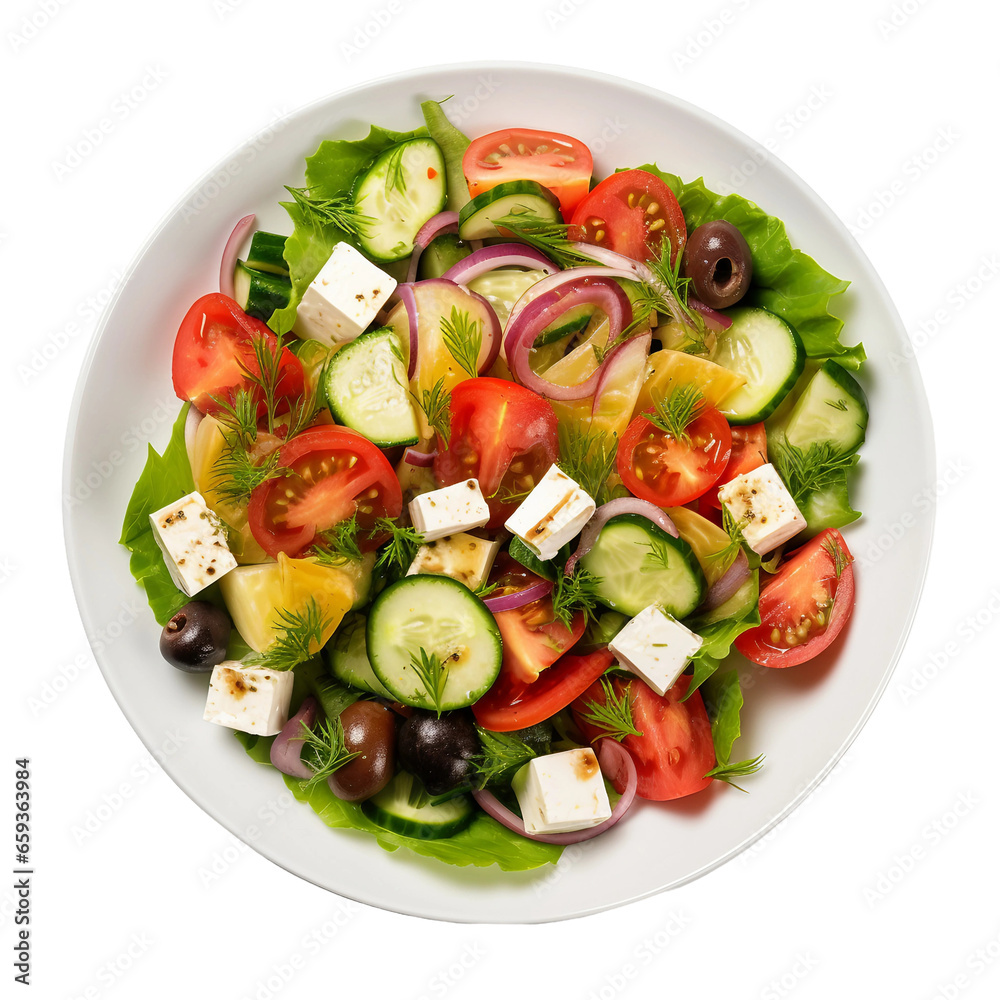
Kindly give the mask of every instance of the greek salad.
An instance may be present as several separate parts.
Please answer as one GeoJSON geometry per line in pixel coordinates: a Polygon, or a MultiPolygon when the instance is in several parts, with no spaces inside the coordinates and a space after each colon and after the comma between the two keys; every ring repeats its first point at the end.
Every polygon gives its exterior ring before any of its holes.
{"type": "Polygon", "coordinates": [[[853,373],[866,360],[862,346],[845,346],[830,301],[848,287],[791,244],[781,222],[737,194],[722,195],[649,164],[597,178],[587,145],[558,132],[511,127],[469,141],[430,100],[424,126],[403,134],[374,126],[365,140],[326,140],[306,162],[304,184],[288,187],[289,234],[267,232],[242,218],[222,253],[219,287],[191,304],[174,338],[171,379],[183,407],[164,454],[151,450],[129,505],[121,539],[161,626],[161,656],[176,669],[206,674],[205,720],[237,732],[251,758],[281,771],[289,788],[329,825],[367,831],[389,850],[402,847],[452,863],[527,869],[556,861],[563,846],[605,834],[642,799],[660,804],[730,786],[749,789],[765,757],[734,754],[743,699],[732,649],[762,667],[797,667],[833,644],[852,613],[855,569],[841,529],[857,518],[848,490],[869,420],[865,393],[853,373]]]}

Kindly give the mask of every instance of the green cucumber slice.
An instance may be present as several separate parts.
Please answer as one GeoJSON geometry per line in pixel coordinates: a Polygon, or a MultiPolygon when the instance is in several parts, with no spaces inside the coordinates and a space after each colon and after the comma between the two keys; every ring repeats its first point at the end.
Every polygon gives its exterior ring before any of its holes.
{"type": "Polygon", "coordinates": [[[377,678],[368,659],[366,644],[366,620],[365,615],[354,613],[346,616],[323,651],[328,670],[334,677],[345,684],[391,700],[392,695],[377,678]]]}
{"type": "Polygon", "coordinates": [[[364,334],[337,351],[327,365],[321,379],[326,402],[336,421],[357,431],[382,448],[413,444],[419,440],[419,427],[408,390],[407,373],[396,333],[388,326],[364,334]]]}
{"type": "Polygon", "coordinates": [[[702,602],[706,589],[705,577],[689,545],[681,539],[671,536],[639,514],[622,514],[612,518],[605,524],[592,548],[580,561],[580,565],[600,580],[597,590],[598,599],[612,609],[633,617],[652,604],[658,604],[676,618],[681,619],[692,613],[702,602]]]}
{"type": "Polygon", "coordinates": [[[359,241],[362,250],[376,262],[391,262],[406,258],[412,253],[415,237],[422,226],[445,207],[446,195],[445,163],[439,146],[431,138],[415,138],[392,146],[377,157],[373,164],[358,180],[353,193],[354,207],[359,214],[373,220],[360,228],[359,241]]]}
{"type": "Polygon", "coordinates": [[[841,470],[830,484],[820,491],[814,492],[798,506],[808,525],[804,532],[805,538],[813,537],[826,528],[840,528],[858,519],[862,514],[851,507],[846,470],[841,470]]]}
{"type": "Polygon", "coordinates": [[[383,790],[361,804],[363,812],[375,824],[400,835],[422,840],[441,839],[453,836],[470,825],[476,814],[475,802],[466,794],[455,796],[437,804],[429,802],[416,806],[411,804],[415,778],[407,772],[401,770],[383,790]]]}
{"type": "Polygon", "coordinates": [[[256,231],[253,235],[247,257],[246,263],[249,268],[259,271],[277,274],[288,277],[289,273],[283,254],[287,238],[286,236],[260,231],[256,231]]]}
{"type": "Polygon", "coordinates": [[[290,279],[279,274],[254,270],[242,261],[237,261],[234,273],[234,298],[247,314],[266,322],[275,310],[283,308],[289,304],[291,293],[291,284],[290,279]]]}
{"type": "Polygon", "coordinates": [[[514,305],[529,288],[545,277],[545,272],[538,270],[497,269],[483,274],[469,282],[467,287],[485,298],[493,308],[503,328],[505,328],[514,305]]]}
{"type": "Polygon", "coordinates": [[[456,264],[472,253],[471,248],[454,233],[444,233],[436,236],[427,246],[419,258],[417,276],[418,280],[436,279],[441,277],[456,264]]]}
{"type": "Polygon", "coordinates": [[[378,679],[401,703],[430,710],[450,710],[470,706],[491,687],[499,673],[502,659],[502,644],[499,629],[493,616],[480,599],[462,584],[448,577],[415,574],[389,585],[374,601],[369,612],[366,635],[369,660],[378,679]],[[421,650],[444,661],[446,666],[446,676],[440,703],[429,692],[411,662],[411,657],[420,655],[421,650]]]}
{"type": "Polygon", "coordinates": [[[540,560],[518,536],[512,536],[508,546],[508,553],[511,558],[539,577],[550,582],[554,582],[557,574],[565,564],[571,552],[570,545],[564,546],[553,560],[547,561],[540,560]]]}
{"type": "Polygon", "coordinates": [[[495,225],[496,221],[510,215],[524,215],[556,223],[561,222],[558,199],[546,188],[536,182],[527,179],[502,183],[476,197],[461,209],[459,221],[459,234],[463,240],[495,238],[501,235],[495,225]]]}
{"type": "Polygon", "coordinates": [[[864,442],[869,415],[867,398],[861,386],[855,378],[835,361],[827,360],[811,378],[779,430],[790,445],[806,450],[813,444],[830,443],[838,454],[850,454],[858,450],[864,442]]]}
{"type": "Polygon", "coordinates": [[[804,369],[805,353],[802,341],[792,327],[779,317],[761,308],[741,308],[730,312],[731,326],[720,334],[711,360],[747,378],[746,385],[727,396],[722,412],[731,424],[752,424],[763,420],[771,415],[795,384],[804,369]]]}

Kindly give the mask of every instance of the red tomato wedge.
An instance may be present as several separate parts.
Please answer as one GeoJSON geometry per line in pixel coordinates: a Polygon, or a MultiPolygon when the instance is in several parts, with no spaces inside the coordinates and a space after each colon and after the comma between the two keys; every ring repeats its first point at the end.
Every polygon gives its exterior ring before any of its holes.
{"type": "Polygon", "coordinates": [[[462,382],[453,389],[450,402],[451,434],[448,449],[441,448],[434,462],[434,474],[443,487],[473,477],[477,478],[491,510],[489,529],[498,529],[517,507],[524,494],[536,484],[558,458],[557,418],[550,404],[532,391],[503,379],[480,377],[462,382]]]}
{"type": "Polygon", "coordinates": [[[249,524],[254,537],[267,554],[275,558],[280,551],[295,557],[313,543],[317,535],[357,513],[361,549],[372,550],[383,538],[368,533],[379,517],[397,518],[402,511],[402,492],[393,467],[377,447],[361,435],[344,427],[326,425],[308,428],[282,447],[278,459],[279,466],[289,469],[291,473],[270,480],[253,490],[249,506],[249,524]]]}
{"type": "MultiPolygon", "coordinates": [[[[247,371],[259,377],[260,369],[253,347],[254,338],[261,338],[273,354],[277,342],[274,334],[263,322],[247,315],[234,300],[220,293],[212,293],[199,298],[189,309],[180,326],[174,343],[172,371],[174,389],[179,398],[189,400],[204,413],[213,413],[222,409],[212,397],[231,400],[240,388],[253,389],[247,378],[247,371]]],[[[282,348],[279,357],[278,412],[287,410],[289,400],[297,399],[303,393],[303,371],[300,361],[286,348],[282,348]]],[[[259,405],[262,414],[264,406],[262,399],[259,405]]]]}
{"type": "MultiPolygon", "coordinates": [[[[617,697],[627,696],[631,699],[633,723],[643,736],[627,735],[621,743],[634,759],[638,776],[637,794],[643,798],[660,801],[675,799],[701,791],[713,782],[704,776],[716,766],[716,760],[710,722],[700,692],[696,691],[686,701],[682,701],[690,682],[689,675],[682,675],[663,697],[659,696],[642,681],[614,678],[611,683],[617,697]]],[[[590,742],[607,733],[584,718],[591,710],[588,702],[606,703],[602,685],[595,683],[573,703],[573,717],[590,742]]]]}
{"type": "Polygon", "coordinates": [[[610,249],[638,261],[659,258],[663,237],[670,238],[672,263],[686,244],[687,232],[683,213],[672,191],[660,178],[645,170],[633,169],[616,173],[598,184],[578,206],[572,217],[571,234],[579,240],[610,249]]]}
{"type": "Polygon", "coordinates": [[[810,660],[828,647],[842,630],[854,608],[855,582],[851,554],[840,532],[835,529],[827,529],[793,553],[762,589],[759,602],[761,624],[738,637],[734,645],[745,657],[762,666],[781,668],[793,666],[810,660]]]}
{"type": "Polygon", "coordinates": [[[585,655],[565,654],[543,672],[535,682],[528,683],[514,677],[503,667],[498,679],[488,693],[472,706],[473,713],[480,725],[495,732],[509,732],[545,721],[568,705],[594,683],[614,661],[614,656],[604,648],[585,655]]]}
{"type": "Polygon", "coordinates": [[[717,510],[721,510],[721,503],[718,498],[718,489],[739,476],[767,464],[767,443],[764,423],[757,424],[731,427],[732,448],[729,460],[722,474],[715,484],[715,488],[706,493],[701,502],[717,510]]]}
{"type": "Polygon", "coordinates": [[[679,439],[652,423],[642,415],[632,420],[622,437],[616,460],[618,471],[625,486],[636,496],[660,506],[682,506],[705,494],[719,479],[727,465],[731,451],[731,433],[728,423],[719,411],[710,407],[703,407],[685,430],[685,440],[679,439]]]}
{"type": "Polygon", "coordinates": [[[588,193],[593,169],[593,159],[588,146],[573,137],[559,133],[526,129],[506,129],[474,139],[463,156],[463,169],[472,198],[502,183],[517,180],[532,180],[549,189],[559,200],[563,217],[568,220],[577,206],[588,193]]]}

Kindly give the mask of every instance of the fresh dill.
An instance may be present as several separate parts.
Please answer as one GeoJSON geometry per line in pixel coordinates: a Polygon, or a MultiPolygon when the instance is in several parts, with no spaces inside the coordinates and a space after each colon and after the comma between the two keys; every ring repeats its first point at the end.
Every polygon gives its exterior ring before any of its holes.
{"type": "Polygon", "coordinates": [[[698,416],[705,404],[704,396],[699,388],[693,383],[684,383],[675,387],[669,387],[665,394],[654,400],[654,412],[644,414],[645,419],[678,442],[686,445],[690,444],[690,437],[687,432],[687,428],[698,416]]]}
{"type": "Polygon", "coordinates": [[[749,776],[760,771],[765,758],[763,754],[751,759],[719,765],[706,773],[705,778],[712,778],[726,782],[741,791],[746,792],[734,779],[749,776]]]}
{"type": "Polygon", "coordinates": [[[324,617],[316,600],[311,597],[303,612],[292,612],[285,609],[277,610],[278,620],[273,627],[278,634],[272,643],[262,652],[253,654],[244,660],[245,664],[279,671],[292,669],[313,656],[322,646],[324,635],[331,623],[329,619],[324,617]]]}
{"type": "Polygon", "coordinates": [[[483,751],[474,758],[474,764],[481,786],[506,783],[516,770],[538,755],[534,749],[515,736],[508,733],[494,732],[477,726],[477,731],[483,751]]]}
{"type": "Polygon", "coordinates": [[[500,587],[500,583],[490,583],[483,581],[473,592],[478,597],[482,599],[491,595],[500,587]]]}
{"type": "Polygon", "coordinates": [[[318,534],[310,552],[322,565],[342,566],[345,561],[361,561],[362,555],[358,539],[360,529],[356,511],[351,517],[318,534]]]}
{"type": "Polygon", "coordinates": [[[238,441],[234,441],[218,458],[212,468],[212,490],[224,501],[233,504],[239,504],[248,500],[253,491],[264,483],[288,474],[288,469],[278,464],[279,454],[275,450],[260,461],[238,441]]]}
{"type": "Polygon", "coordinates": [[[643,559],[639,572],[644,573],[658,572],[662,570],[669,570],[671,566],[671,546],[664,540],[657,538],[651,538],[651,540],[640,544],[648,550],[643,559]]]}
{"type": "Polygon", "coordinates": [[[558,464],[562,470],[579,484],[581,488],[593,498],[599,507],[610,499],[608,480],[615,470],[615,463],[618,444],[617,435],[611,435],[599,430],[580,430],[576,425],[559,424],[558,431],[560,458],[558,464]]]}
{"type": "Polygon", "coordinates": [[[443,376],[429,389],[423,389],[419,397],[411,391],[411,395],[418,407],[422,412],[428,424],[438,435],[447,447],[450,442],[451,425],[450,394],[445,388],[445,381],[443,376]]]}
{"type": "Polygon", "coordinates": [[[569,238],[571,226],[552,222],[541,218],[524,209],[516,209],[494,222],[496,228],[509,234],[543,253],[563,268],[594,262],[582,246],[569,238]]]}
{"type": "Polygon", "coordinates": [[[295,188],[286,186],[286,190],[291,194],[295,202],[312,222],[321,226],[332,226],[351,236],[363,236],[365,231],[375,220],[359,212],[348,195],[330,198],[311,197],[308,188],[295,188]]]}
{"type": "Polygon", "coordinates": [[[743,531],[750,524],[749,519],[736,520],[727,506],[722,505],[722,526],[728,537],[727,543],[721,548],[708,554],[707,560],[720,563],[723,572],[733,564],[741,551],[743,542],[743,531]]]}
{"type": "Polygon", "coordinates": [[[302,760],[313,772],[312,776],[305,782],[304,787],[309,788],[321,781],[326,779],[358,755],[358,751],[352,752],[347,750],[343,726],[339,717],[332,720],[326,719],[319,723],[312,730],[302,721],[302,760]]]}
{"type": "Polygon", "coordinates": [[[478,374],[478,361],[483,342],[482,321],[472,319],[468,311],[461,311],[454,305],[451,310],[450,318],[442,317],[440,323],[442,338],[446,347],[454,359],[470,377],[475,378],[478,374]]]}
{"type": "Polygon", "coordinates": [[[555,585],[551,596],[554,618],[569,628],[576,612],[583,612],[585,624],[594,617],[598,602],[597,592],[602,580],[585,569],[578,569],[571,576],[561,573],[557,574],[555,585]]]}
{"type": "Polygon", "coordinates": [[[443,710],[444,692],[448,677],[448,665],[446,659],[435,653],[429,653],[425,648],[421,647],[416,654],[411,653],[410,666],[417,675],[426,693],[439,718],[443,710]]]}
{"type": "Polygon", "coordinates": [[[611,680],[606,676],[601,676],[601,684],[604,694],[604,703],[591,699],[584,704],[588,711],[580,714],[583,719],[603,731],[601,735],[609,737],[620,742],[628,735],[640,736],[644,734],[636,728],[633,716],[631,692],[631,682],[625,683],[621,695],[617,694],[611,680]]]}
{"type": "Polygon", "coordinates": [[[405,572],[412,562],[419,548],[423,543],[423,537],[414,528],[400,525],[390,518],[379,518],[373,527],[373,534],[387,533],[390,537],[381,549],[375,565],[377,569],[384,569],[391,572],[405,572]]]}
{"type": "Polygon", "coordinates": [[[384,192],[387,199],[393,193],[405,196],[407,185],[403,163],[403,157],[406,151],[405,145],[400,144],[389,154],[384,192]]]}
{"type": "Polygon", "coordinates": [[[830,557],[834,567],[835,578],[839,580],[845,568],[853,561],[853,557],[848,553],[844,549],[839,542],[834,536],[829,536],[822,542],[822,547],[830,557]]]}
{"type": "Polygon", "coordinates": [[[831,442],[814,442],[805,450],[784,440],[777,440],[770,451],[771,460],[795,501],[800,506],[812,495],[836,484],[841,475],[854,465],[858,460],[856,455],[846,455],[838,452],[831,442]]]}

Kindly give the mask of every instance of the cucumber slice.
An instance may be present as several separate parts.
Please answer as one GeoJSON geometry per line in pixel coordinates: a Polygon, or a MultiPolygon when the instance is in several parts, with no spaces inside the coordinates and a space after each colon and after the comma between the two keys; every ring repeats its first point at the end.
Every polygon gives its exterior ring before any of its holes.
{"type": "Polygon", "coordinates": [[[461,209],[459,221],[459,234],[463,240],[495,238],[501,235],[496,228],[495,222],[511,214],[529,216],[556,223],[561,222],[558,199],[546,188],[536,182],[527,179],[502,183],[479,195],[461,209]]]}
{"type": "Polygon", "coordinates": [[[502,641],[495,619],[480,599],[461,583],[444,576],[413,575],[391,584],[374,600],[369,614],[366,634],[368,655],[377,678],[401,703],[427,709],[449,710],[469,706],[491,687],[499,673],[502,659],[502,641]],[[410,660],[422,650],[445,661],[446,676],[440,704],[436,704],[410,660]]]}
{"type": "Polygon", "coordinates": [[[605,524],[591,550],[580,561],[581,566],[600,579],[597,589],[598,599],[612,609],[633,617],[651,604],[658,604],[676,618],[681,619],[692,613],[703,600],[706,589],[705,577],[689,545],[684,541],[668,534],[639,514],[623,514],[612,518],[605,524]]]}
{"type": "Polygon", "coordinates": [[[562,316],[538,335],[533,344],[533,348],[542,347],[580,333],[587,328],[596,310],[594,306],[588,305],[580,305],[567,310],[562,316]]]}
{"type": "Polygon", "coordinates": [[[725,602],[714,609],[687,620],[684,624],[693,631],[698,632],[710,625],[728,619],[744,619],[758,603],[759,597],[759,575],[755,570],[735,593],[725,602]]]}
{"type": "Polygon", "coordinates": [[[485,298],[493,308],[503,328],[505,328],[513,307],[525,292],[544,277],[545,273],[540,270],[528,270],[498,269],[484,274],[470,281],[467,287],[485,298]]]}
{"type": "Polygon", "coordinates": [[[804,532],[804,537],[810,538],[827,528],[840,528],[858,519],[862,514],[851,507],[846,471],[842,471],[831,484],[822,490],[811,494],[800,506],[800,510],[806,521],[807,527],[804,532]]]}
{"type": "Polygon", "coordinates": [[[430,802],[417,806],[410,804],[416,779],[408,772],[400,771],[385,788],[370,799],[362,803],[362,810],[371,821],[382,828],[401,835],[422,840],[441,839],[453,836],[470,825],[476,814],[474,802],[468,794],[458,795],[436,805],[430,802]]]}
{"type": "Polygon", "coordinates": [[[308,673],[307,678],[308,684],[327,718],[332,720],[338,718],[343,711],[361,697],[360,692],[347,687],[338,680],[320,673],[316,674],[308,673]]]}
{"type": "Polygon", "coordinates": [[[289,304],[291,293],[291,283],[289,279],[276,273],[268,273],[252,269],[245,262],[237,261],[234,273],[234,290],[235,300],[247,314],[266,322],[275,310],[283,308],[289,304]]]}
{"type": "Polygon", "coordinates": [[[863,389],[854,377],[834,361],[828,360],[811,378],[787,418],[779,429],[790,445],[806,450],[811,444],[830,443],[838,454],[850,454],[858,450],[864,441],[868,422],[868,403],[863,389]]]}
{"type": "Polygon", "coordinates": [[[353,196],[354,206],[358,213],[373,220],[363,226],[359,238],[361,249],[376,262],[391,262],[406,258],[412,253],[416,234],[425,223],[444,208],[446,197],[445,163],[439,146],[431,138],[416,138],[395,145],[384,151],[356,183],[353,196]]]}
{"type": "Polygon", "coordinates": [[[550,582],[554,582],[558,573],[569,557],[571,551],[569,545],[564,546],[553,560],[547,561],[540,560],[519,537],[514,536],[509,540],[508,553],[514,560],[539,577],[550,582]]]}
{"type": "Polygon", "coordinates": [[[328,364],[321,378],[326,402],[336,421],[359,432],[381,448],[413,444],[419,440],[419,428],[409,393],[406,367],[403,361],[396,333],[390,328],[384,327],[364,334],[338,350],[328,364]]]}
{"type": "Polygon", "coordinates": [[[441,278],[453,266],[472,253],[471,248],[454,233],[444,233],[435,237],[426,247],[419,259],[417,275],[418,280],[423,280],[441,278]]]}
{"type": "Polygon", "coordinates": [[[247,266],[258,271],[272,273],[288,277],[289,273],[283,254],[287,238],[286,236],[260,231],[256,231],[253,235],[246,262],[247,266]]]}
{"type": "Polygon", "coordinates": [[[747,378],[746,384],[728,395],[721,410],[731,424],[753,424],[771,415],[795,384],[804,369],[805,355],[803,344],[794,329],[777,316],[761,308],[741,308],[728,313],[734,322],[728,329],[718,334],[717,346],[711,360],[747,378]]]}
{"type": "Polygon", "coordinates": [[[347,616],[338,628],[332,639],[324,648],[324,655],[329,672],[338,680],[348,685],[391,700],[392,696],[377,678],[368,659],[366,645],[366,619],[364,615],[355,613],[347,616]]]}

